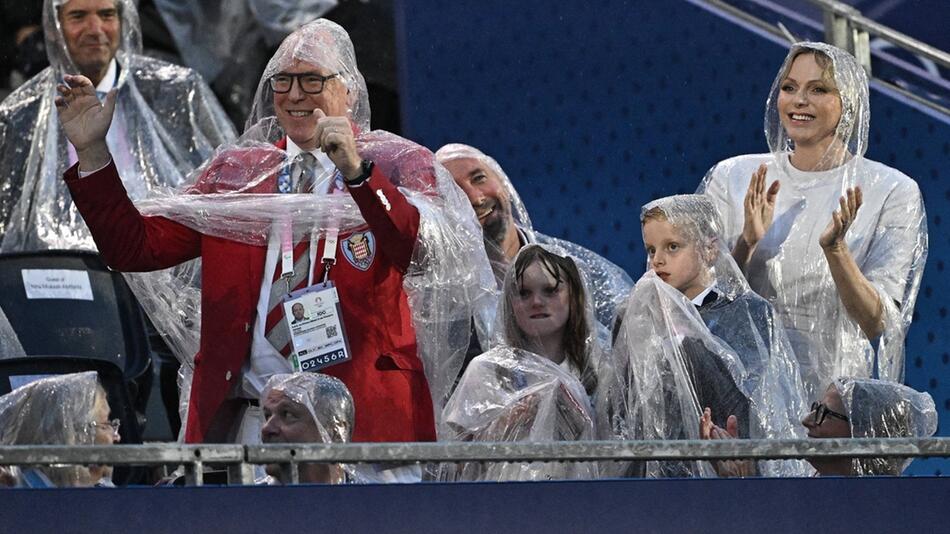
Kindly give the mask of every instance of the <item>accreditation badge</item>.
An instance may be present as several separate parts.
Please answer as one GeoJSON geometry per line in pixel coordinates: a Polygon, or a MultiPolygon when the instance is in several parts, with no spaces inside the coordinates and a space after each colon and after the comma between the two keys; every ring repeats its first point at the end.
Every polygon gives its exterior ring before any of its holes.
{"type": "Polygon", "coordinates": [[[282,304],[284,311],[284,320],[291,334],[291,344],[292,348],[291,361],[295,372],[300,371],[316,372],[330,366],[351,360],[351,353],[344,329],[338,292],[331,280],[289,293],[282,304]]]}

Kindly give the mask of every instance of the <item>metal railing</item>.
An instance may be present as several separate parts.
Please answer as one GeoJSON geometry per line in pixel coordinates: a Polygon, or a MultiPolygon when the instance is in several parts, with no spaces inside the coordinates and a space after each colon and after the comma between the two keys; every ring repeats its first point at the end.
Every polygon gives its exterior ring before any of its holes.
{"type": "MultiPolygon", "coordinates": [[[[859,10],[838,0],[804,0],[821,10],[823,19],[824,40],[828,43],[851,52],[866,71],[872,77],[871,56],[871,37],[879,38],[921,58],[928,60],[941,67],[950,68],[950,54],[937,48],[863,16],[859,10]]],[[[734,5],[728,0],[688,0],[694,3],[707,5],[786,41],[796,39],[780,24],[772,24],[734,5]]],[[[874,78],[877,82],[909,99],[949,116],[950,109],[938,102],[884,79],[874,78]]],[[[882,51],[874,51],[877,56],[884,58],[912,74],[944,88],[950,85],[947,81],[882,51]]],[[[758,6],[768,9],[771,2],[755,2],[758,6]]]]}
{"type": "Polygon", "coordinates": [[[870,74],[870,56],[869,35],[881,38],[915,54],[931,60],[946,68],[950,68],[950,54],[865,17],[855,8],[836,0],[806,0],[822,9],[824,17],[826,42],[852,52],[870,74]]]}
{"type": "Polygon", "coordinates": [[[301,463],[400,463],[459,462],[656,461],[668,460],[766,459],[794,459],[810,457],[914,457],[950,457],[950,438],[891,438],[772,440],[593,441],[587,442],[521,443],[457,442],[409,443],[291,444],[243,445],[214,444],[208,445],[161,444],[69,447],[63,446],[0,446],[0,466],[47,465],[184,465],[187,485],[202,485],[205,466],[218,466],[227,469],[232,484],[252,484],[254,465],[282,464],[292,473],[292,480],[298,480],[297,471],[301,463]]]}

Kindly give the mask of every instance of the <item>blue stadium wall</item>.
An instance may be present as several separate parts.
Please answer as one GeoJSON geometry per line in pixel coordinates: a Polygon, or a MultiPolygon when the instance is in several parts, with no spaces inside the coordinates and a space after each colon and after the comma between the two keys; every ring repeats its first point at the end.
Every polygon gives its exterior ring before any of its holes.
{"type": "Polygon", "coordinates": [[[938,532],[946,530],[945,504],[950,495],[946,478],[868,478],[822,479],[648,479],[581,482],[480,483],[328,486],[77,489],[0,489],[0,532],[22,534],[109,532],[142,534],[159,533],[302,533],[306,532],[357,533],[435,533],[522,534],[539,532],[604,534],[616,532],[727,533],[766,532],[773,534],[810,532],[835,533],[890,534],[896,532],[938,532]]]}
{"type": "MultiPolygon", "coordinates": [[[[403,61],[400,71],[404,134],[434,150],[448,142],[468,142],[496,158],[516,184],[537,229],[581,243],[621,265],[636,279],[643,271],[644,257],[638,221],[639,206],[654,198],[693,191],[707,170],[718,161],[734,155],[767,151],[763,130],[764,103],[775,74],[786,53],[787,45],[685,0],[558,2],[536,0],[440,2],[432,0],[411,0],[398,7],[397,33],[403,61]]],[[[950,206],[950,187],[946,183],[950,150],[950,121],[909,105],[880,87],[872,87],[871,143],[867,156],[897,168],[917,180],[926,200],[930,236],[930,252],[907,348],[907,383],[934,396],[941,422],[938,435],[947,435],[950,428],[950,355],[945,270],[950,254],[950,238],[941,219],[950,206]]],[[[916,474],[950,473],[950,460],[933,459],[916,461],[909,472],[916,474]]]]}

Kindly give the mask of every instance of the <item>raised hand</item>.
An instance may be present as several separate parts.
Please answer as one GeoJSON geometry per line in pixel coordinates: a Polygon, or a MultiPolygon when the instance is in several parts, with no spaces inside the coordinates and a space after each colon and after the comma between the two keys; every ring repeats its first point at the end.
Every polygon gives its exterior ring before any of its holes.
{"type": "Polygon", "coordinates": [[[765,185],[767,170],[766,164],[762,164],[753,174],[744,201],[744,225],[742,233],[742,238],[750,249],[754,249],[757,244],[765,235],[772,223],[776,199],[781,185],[776,179],[766,191],[765,185]]]}
{"type": "Polygon", "coordinates": [[[327,116],[319,108],[314,110],[314,114],[318,117],[316,135],[322,149],[345,177],[350,180],[357,178],[362,172],[361,166],[362,160],[357,150],[355,139],[349,119],[345,117],[327,116]]]}
{"type": "Polygon", "coordinates": [[[847,189],[846,194],[839,198],[839,210],[833,212],[831,220],[819,238],[819,244],[825,251],[846,248],[845,235],[857,216],[857,213],[863,202],[863,194],[859,186],[847,189]]]}
{"type": "Polygon", "coordinates": [[[55,99],[59,119],[69,140],[78,151],[85,149],[91,144],[100,141],[104,141],[110,125],[115,107],[116,91],[112,89],[106,97],[104,102],[100,103],[92,83],[88,78],[80,75],[65,75],[64,79],[65,83],[57,85],[57,90],[60,96],[55,99]]]}
{"type": "Polygon", "coordinates": [[[55,100],[59,118],[67,138],[76,149],[81,171],[94,171],[108,164],[111,158],[105,139],[114,113],[116,98],[116,89],[110,90],[104,102],[100,103],[92,83],[87,77],[75,75],[65,75],[63,84],[56,85],[59,95],[55,100]]]}

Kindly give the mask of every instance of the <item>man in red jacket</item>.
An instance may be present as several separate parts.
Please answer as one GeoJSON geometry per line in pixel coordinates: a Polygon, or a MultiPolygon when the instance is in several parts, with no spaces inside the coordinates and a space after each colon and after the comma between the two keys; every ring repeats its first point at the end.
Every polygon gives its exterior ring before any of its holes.
{"type": "Polygon", "coordinates": [[[260,145],[225,150],[207,165],[190,192],[196,194],[265,193],[260,202],[268,213],[287,212],[287,228],[300,228],[299,216],[308,206],[351,197],[358,208],[359,224],[341,225],[337,236],[299,239],[295,248],[309,251],[293,258],[293,269],[288,268],[286,240],[275,225],[262,237],[237,229],[191,224],[185,217],[142,215],[128,199],[104,141],[116,99],[111,93],[100,106],[88,78],[68,75],[56,105],[66,134],[77,150],[80,162],[64,174],[74,200],[109,267],[123,271],[147,271],[167,268],[200,256],[202,260],[201,328],[200,349],[195,359],[185,438],[187,442],[223,441],[234,434],[242,406],[255,405],[268,376],[291,370],[285,353],[300,350],[280,309],[292,309],[286,291],[296,287],[313,288],[325,279],[335,284],[348,358],[318,369],[343,381],[353,394],[356,416],[353,441],[423,441],[435,439],[433,408],[402,280],[412,260],[420,223],[419,212],[395,186],[422,189],[435,181],[433,156],[427,150],[391,134],[369,132],[365,85],[356,67],[351,43],[342,28],[320,19],[301,28],[285,40],[264,73],[251,119],[270,117],[254,126],[276,123],[280,135],[274,146],[260,145]],[[310,155],[311,168],[296,164],[310,155]]]}

